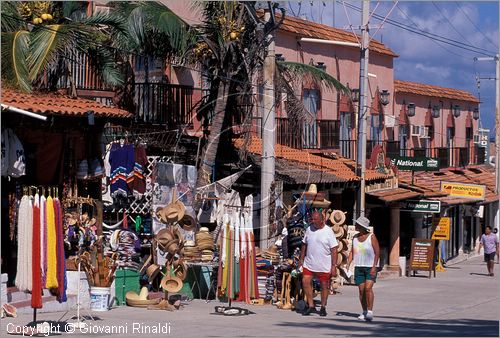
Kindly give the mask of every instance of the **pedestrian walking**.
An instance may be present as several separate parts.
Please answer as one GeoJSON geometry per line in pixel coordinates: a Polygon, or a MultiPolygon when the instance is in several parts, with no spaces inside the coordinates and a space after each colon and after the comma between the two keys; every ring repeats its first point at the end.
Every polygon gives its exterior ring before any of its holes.
{"type": "Polygon", "coordinates": [[[312,280],[315,277],[319,279],[321,287],[321,308],[319,312],[319,316],[327,316],[326,310],[327,300],[329,295],[330,277],[336,277],[337,255],[337,251],[338,243],[331,228],[325,225],[324,215],[320,212],[314,212],[312,215],[311,224],[307,229],[302,243],[299,265],[302,267],[303,273],[302,281],[304,292],[307,299],[308,307],[304,310],[303,315],[309,315],[312,313],[318,313],[314,305],[312,280]]]}
{"type": "Polygon", "coordinates": [[[349,271],[350,264],[354,261],[355,268],[354,273],[355,283],[358,287],[359,291],[359,298],[363,311],[358,317],[359,320],[373,321],[373,313],[374,297],[373,286],[376,281],[377,273],[377,267],[380,254],[379,244],[375,234],[371,233],[369,226],[370,222],[367,217],[361,216],[355,222],[356,229],[359,233],[354,236],[352,245],[352,249],[349,255],[347,268],[349,271]]]}
{"type": "Polygon", "coordinates": [[[492,232],[492,228],[488,225],[485,229],[485,233],[481,237],[481,238],[478,250],[478,255],[480,252],[482,247],[484,246],[484,259],[487,264],[488,275],[494,277],[494,264],[495,256],[497,256],[497,261],[499,256],[500,251],[499,250],[499,244],[498,237],[492,232]]]}

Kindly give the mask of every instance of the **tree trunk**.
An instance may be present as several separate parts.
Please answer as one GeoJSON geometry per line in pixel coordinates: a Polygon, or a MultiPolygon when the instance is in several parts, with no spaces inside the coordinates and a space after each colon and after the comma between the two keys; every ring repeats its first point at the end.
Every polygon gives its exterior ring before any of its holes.
{"type": "Polygon", "coordinates": [[[227,100],[229,92],[230,84],[224,80],[219,83],[218,93],[214,110],[214,115],[211,122],[210,132],[208,138],[207,143],[202,151],[200,167],[198,171],[197,184],[197,188],[208,184],[212,182],[213,168],[214,167],[218,148],[226,113],[227,100]]]}

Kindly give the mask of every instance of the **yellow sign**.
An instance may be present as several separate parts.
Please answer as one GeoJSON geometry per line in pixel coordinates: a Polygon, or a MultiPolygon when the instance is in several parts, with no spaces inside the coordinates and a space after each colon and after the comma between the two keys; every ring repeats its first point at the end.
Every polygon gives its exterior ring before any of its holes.
{"type": "Polygon", "coordinates": [[[434,230],[431,238],[437,240],[449,240],[450,238],[450,229],[451,219],[448,217],[440,217],[438,218],[434,218],[433,222],[433,226],[434,230]]]}
{"type": "Polygon", "coordinates": [[[463,198],[473,199],[484,200],[486,191],[486,187],[483,185],[466,184],[462,183],[445,182],[441,182],[441,190],[451,196],[463,198]]]}

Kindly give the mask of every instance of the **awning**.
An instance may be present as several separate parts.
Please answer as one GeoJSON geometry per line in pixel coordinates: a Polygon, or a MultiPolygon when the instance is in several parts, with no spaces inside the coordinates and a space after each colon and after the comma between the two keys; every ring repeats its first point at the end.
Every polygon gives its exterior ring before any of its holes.
{"type": "Polygon", "coordinates": [[[422,194],[405,188],[397,187],[399,188],[389,190],[372,192],[366,194],[376,197],[381,200],[387,203],[399,201],[408,199],[415,198],[422,196],[422,194]]]}

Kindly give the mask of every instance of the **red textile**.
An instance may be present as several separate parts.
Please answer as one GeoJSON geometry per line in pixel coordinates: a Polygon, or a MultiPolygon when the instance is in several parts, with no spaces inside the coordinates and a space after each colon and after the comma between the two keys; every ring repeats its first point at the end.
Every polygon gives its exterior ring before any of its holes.
{"type": "Polygon", "coordinates": [[[42,308],[42,287],[40,265],[41,258],[40,237],[40,207],[35,205],[33,208],[33,226],[32,249],[32,286],[31,307],[35,309],[42,308]]]}

